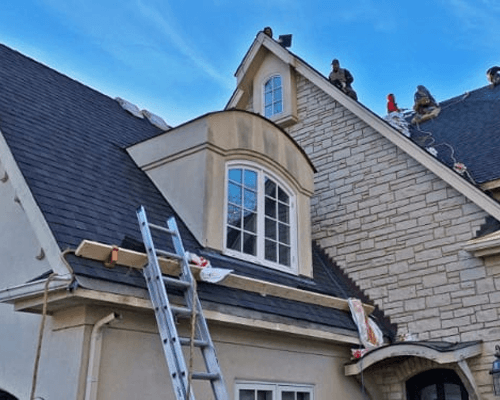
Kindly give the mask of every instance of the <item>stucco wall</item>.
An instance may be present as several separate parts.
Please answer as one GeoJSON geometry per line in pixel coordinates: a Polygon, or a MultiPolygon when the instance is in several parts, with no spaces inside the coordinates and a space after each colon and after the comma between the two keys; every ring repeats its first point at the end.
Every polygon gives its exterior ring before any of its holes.
{"type": "MultiPolygon", "coordinates": [[[[360,387],[354,379],[343,378],[343,366],[348,360],[350,349],[325,343],[296,339],[274,333],[253,332],[227,327],[210,325],[212,337],[217,348],[218,357],[226,382],[230,398],[234,396],[235,385],[236,380],[267,382],[313,384],[316,400],[346,399],[361,399],[360,387]]],[[[122,323],[116,325],[106,331],[103,344],[103,356],[99,389],[99,400],[124,399],[156,399],[161,392],[170,393],[171,388],[158,337],[155,332],[153,325],[143,323],[140,327],[124,319],[122,323]]],[[[208,384],[196,382],[194,388],[197,400],[207,400],[212,398],[208,384]]],[[[198,352],[194,370],[202,370],[198,352]]],[[[190,360],[187,353],[186,360],[190,360]]]]}
{"type": "MultiPolygon", "coordinates": [[[[47,337],[47,344],[42,355],[39,395],[47,399],[84,399],[89,347],[92,327],[99,319],[111,312],[118,312],[122,318],[103,328],[101,360],[97,383],[97,400],[124,400],[173,398],[169,376],[152,312],[135,312],[131,310],[90,306],[82,306],[55,313],[51,319],[48,328],[52,332],[47,337]]],[[[253,330],[209,323],[211,334],[217,349],[218,357],[227,385],[230,398],[234,397],[235,381],[247,381],[314,385],[315,400],[326,400],[339,399],[362,400],[360,385],[352,378],[344,378],[343,368],[350,356],[349,346],[291,336],[275,332],[253,330]]],[[[207,400],[212,398],[206,383],[195,383],[194,388],[197,400],[207,400]]],[[[200,371],[200,357],[197,351],[194,369],[200,371]]],[[[180,331],[188,337],[188,325],[180,325],[180,331]]]]}
{"type": "MultiPolygon", "coordinates": [[[[40,245],[31,228],[21,205],[15,200],[17,196],[9,179],[5,182],[0,182],[0,232],[0,290],[8,287],[20,285],[50,269],[47,260],[39,260],[35,258],[40,252],[40,245]]],[[[0,303],[0,388],[9,392],[19,398],[28,398],[30,390],[35,351],[37,343],[39,324],[39,315],[16,313],[12,305],[0,303]]],[[[4,176],[3,171],[0,164],[0,178],[4,176]]]]}
{"type": "Polygon", "coordinates": [[[439,178],[430,172],[316,87],[300,76],[298,84],[298,101],[299,123],[288,129],[290,133],[304,148],[318,170],[315,179],[315,195],[312,200],[313,235],[333,258],[398,326],[400,335],[409,332],[420,340],[431,339],[453,341],[485,340],[483,357],[470,363],[481,391],[491,397],[491,378],[487,373],[493,359],[492,355],[500,334],[499,307],[500,270],[498,260],[491,265],[463,250],[464,243],[473,237],[478,229],[485,221],[487,214],[439,178]]]}

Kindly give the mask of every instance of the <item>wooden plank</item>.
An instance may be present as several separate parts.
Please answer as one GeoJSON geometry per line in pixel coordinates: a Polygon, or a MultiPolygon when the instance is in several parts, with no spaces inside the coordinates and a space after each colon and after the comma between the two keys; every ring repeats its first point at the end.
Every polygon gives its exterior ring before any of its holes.
{"type": "MultiPolygon", "coordinates": [[[[230,274],[223,281],[217,284],[228,287],[258,293],[264,296],[268,295],[310,304],[314,304],[322,306],[345,311],[349,311],[349,306],[347,300],[335,297],[277,284],[246,277],[230,274]]],[[[74,254],[78,256],[104,262],[107,260],[114,246],[104,244],[92,241],[83,240],[74,254]]],[[[146,254],[126,249],[119,248],[117,264],[141,270],[147,261],[146,254]]],[[[163,273],[169,275],[178,275],[180,268],[177,260],[161,258],[159,258],[161,268],[163,273]]],[[[194,277],[199,280],[200,267],[192,265],[191,269],[194,277]]],[[[366,314],[371,314],[375,308],[371,305],[363,304],[366,314]]]]}
{"type": "MultiPolygon", "coordinates": [[[[93,241],[83,240],[80,244],[75,252],[75,255],[86,258],[103,262],[107,261],[114,246],[100,243],[93,241]]],[[[118,259],[116,264],[137,269],[142,269],[147,262],[147,255],[144,253],[118,247],[118,259]]],[[[179,272],[179,265],[177,260],[160,257],[159,260],[161,269],[163,273],[172,275],[179,272]]]]}

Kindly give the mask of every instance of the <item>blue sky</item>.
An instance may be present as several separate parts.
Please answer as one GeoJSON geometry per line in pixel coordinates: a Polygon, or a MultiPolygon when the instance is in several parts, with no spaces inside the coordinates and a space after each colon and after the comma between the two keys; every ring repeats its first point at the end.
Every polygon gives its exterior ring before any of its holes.
{"type": "Polygon", "coordinates": [[[385,115],[387,93],[395,93],[399,107],[411,108],[416,85],[427,86],[438,102],[488,84],[484,73],[489,67],[500,64],[500,3],[496,0],[426,0],[411,2],[376,0],[325,1],[315,0],[208,0],[204,1],[134,0],[19,0],[3,2],[0,17],[0,42],[112,97],[122,97],[161,116],[171,125],[177,125],[207,112],[224,108],[235,87],[234,73],[258,31],[270,25],[276,37],[281,34],[293,33],[292,51],[322,73],[328,75],[332,58],[339,58],[342,67],[348,68],[354,77],[353,88],[357,91],[359,101],[380,115],[385,115]]]}

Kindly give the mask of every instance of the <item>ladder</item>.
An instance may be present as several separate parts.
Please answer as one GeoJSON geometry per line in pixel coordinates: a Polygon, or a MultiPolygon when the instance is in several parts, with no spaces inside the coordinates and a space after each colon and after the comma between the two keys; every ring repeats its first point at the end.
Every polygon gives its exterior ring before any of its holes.
{"type": "MultiPolygon", "coordinates": [[[[174,217],[168,218],[166,227],[148,223],[144,206],[137,208],[137,215],[148,258],[148,262],[143,271],[156,318],[162,345],[169,370],[173,387],[177,400],[196,400],[190,384],[192,380],[204,380],[210,382],[215,400],[228,400],[226,388],[214,347],[196,290],[196,282],[191,273],[187,256],[183,246],[176,222],[174,217]],[[190,346],[191,350],[195,347],[201,351],[205,364],[206,372],[198,372],[188,371],[181,346],[190,346]],[[163,256],[178,259],[181,265],[181,271],[178,278],[163,276],[159,265],[158,256],[163,256]],[[176,254],[155,249],[151,229],[171,235],[176,254]],[[179,337],[176,326],[176,320],[181,318],[191,319],[191,337],[179,337]],[[167,293],[167,288],[183,291],[185,306],[171,306],[167,293]]],[[[191,352],[190,362],[193,356],[191,352]]]]}

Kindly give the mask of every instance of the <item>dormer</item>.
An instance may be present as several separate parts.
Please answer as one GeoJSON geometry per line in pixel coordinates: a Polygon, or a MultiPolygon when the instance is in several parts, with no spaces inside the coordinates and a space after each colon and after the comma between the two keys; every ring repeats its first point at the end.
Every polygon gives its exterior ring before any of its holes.
{"type": "Polygon", "coordinates": [[[297,123],[297,96],[295,70],[293,66],[294,58],[290,52],[267,34],[260,32],[239,67],[235,75],[237,79],[237,88],[229,102],[226,109],[234,108],[252,111],[264,116],[283,128],[297,123]]]}
{"type": "Polygon", "coordinates": [[[314,189],[313,174],[315,170],[305,153],[288,134],[276,125],[263,117],[246,111],[232,110],[208,114],[127,149],[134,161],[152,180],[201,244],[207,248],[264,266],[297,275],[312,276],[310,201],[314,189]]]}

